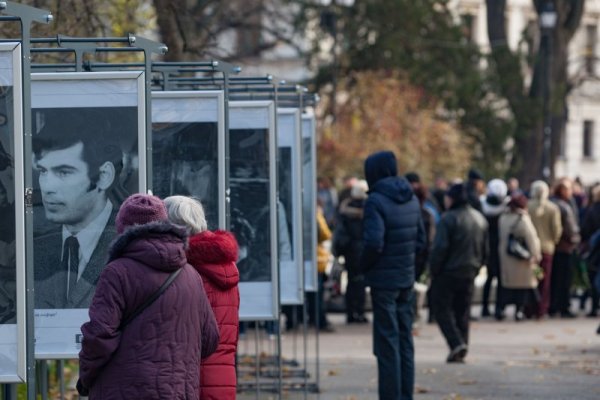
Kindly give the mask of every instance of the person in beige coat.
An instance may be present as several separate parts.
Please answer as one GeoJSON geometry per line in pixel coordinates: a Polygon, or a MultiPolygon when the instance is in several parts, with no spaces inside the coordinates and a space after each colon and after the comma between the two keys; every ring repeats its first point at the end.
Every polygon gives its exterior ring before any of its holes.
{"type": "Polygon", "coordinates": [[[506,212],[501,215],[499,222],[499,247],[501,280],[504,288],[510,292],[508,298],[512,298],[516,307],[515,320],[519,321],[524,318],[523,310],[525,305],[530,301],[537,302],[537,289],[538,283],[535,273],[535,269],[541,259],[541,251],[540,242],[535,228],[527,211],[527,198],[522,194],[517,194],[512,197],[506,212]],[[519,238],[523,238],[526,246],[531,254],[531,259],[523,260],[508,254],[507,250],[508,240],[510,233],[519,238]]]}
{"type": "Polygon", "coordinates": [[[541,244],[542,258],[540,265],[543,272],[543,278],[539,281],[538,288],[540,296],[537,312],[537,316],[540,318],[546,315],[548,311],[550,303],[551,288],[552,262],[556,245],[560,240],[562,233],[562,227],[560,209],[554,203],[549,200],[549,186],[543,181],[539,180],[532,183],[530,193],[531,199],[528,205],[529,214],[537,232],[541,244]]]}

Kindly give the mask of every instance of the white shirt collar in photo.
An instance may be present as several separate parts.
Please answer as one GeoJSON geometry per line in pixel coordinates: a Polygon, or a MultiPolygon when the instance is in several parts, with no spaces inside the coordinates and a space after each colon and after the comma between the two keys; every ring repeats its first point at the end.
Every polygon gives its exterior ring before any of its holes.
{"type": "MultiPolygon", "coordinates": [[[[77,238],[79,245],[79,256],[78,279],[81,277],[89,261],[110,218],[113,207],[111,201],[107,200],[107,204],[99,215],[93,220],[87,226],[74,236],[77,238]]],[[[62,242],[64,247],[65,240],[72,235],[63,224],[62,233],[62,242]]]]}

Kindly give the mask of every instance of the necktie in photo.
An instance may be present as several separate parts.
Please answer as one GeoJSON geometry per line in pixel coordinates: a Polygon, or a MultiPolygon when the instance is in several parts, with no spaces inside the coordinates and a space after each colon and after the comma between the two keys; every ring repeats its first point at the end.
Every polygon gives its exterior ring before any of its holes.
{"type": "Polygon", "coordinates": [[[77,282],[78,275],[79,255],[79,244],[77,238],[74,236],[69,236],[65,241],[63,253],[63,264],[67,259],[69,264],[64,266],[68,275],[68,280],[69,284],[67,292],[67,299],[69,299],[72,294],[74,289],[77,282]]]}

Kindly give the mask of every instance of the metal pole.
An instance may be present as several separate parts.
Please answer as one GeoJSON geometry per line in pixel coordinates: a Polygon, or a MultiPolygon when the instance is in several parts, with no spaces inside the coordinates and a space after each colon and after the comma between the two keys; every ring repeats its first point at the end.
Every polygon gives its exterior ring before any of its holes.
{"type": "Polygon", "coordinates": [[[48,398],[48,367],[47,360],[39,360],[38,363],[40,366],[40,391],[42,400],[47,400],[48,398]]]}
{"type": "Polygon", "coordinates": [[[260,398],[260,357],[259,334],[259,325],[258,321],[255,321],[255,366],[256,372],[255,370],[256,393],[256,399],[259,400],[260,398]]]}
{"type": "Polygon", "coordinates": [[[33,183],[31,146],[32,134],[31,101],[31,81],[30,77],[31,71],[30,65],[31,61],[30,44],[31,35],[30,30],[33,22],[48,23],[52,21],[52,15],[49,11],[7,1],[0,3],[2,11],[20,19],[21,23],[23,97],[22,95],[23,115],[23,153],[24,167],[25,227],[26,235],[25,239],[26,261],[25,281],[26,287],[25,309],[26,329],[27,400],[35,400],[36,388],[35,365],[34,310],[34,284],[33,251],[33,204],[32,200],[33,190],[33,183]]]}
{"type": "Polygon", "coordinates": [[[324,290],[323,285],[322,278],[318,278],[318,285],[316,294],[315,305],[315,350],[316,351],[315,358],[315,362],[316,370],[315,374],[316,382],[316,391],[319,392],[320,375],[319,353],[320,349],[319,348],[320,314],[320,309],[321,305],[320,298],[320,294],[324,290]]]}
{"type": "Polygon", "coordinates": [[[552,30],[547,28],[542,28],[542,40],[544,52],[544,60],[543,99],[543,143],[542,166],[542,176],[546,182],[550,182],[552,177],[551,154],[552,130],[552,121],[550,109],[550,94],[551,61],[552,30]]]}
{"type": "Polygon", "coordinates": [[[60,399],[63,400],[65,399],[65,395],[64,364],[64,360],[59,360],[57,364],[58,373],[58,377],[60,388],[60,399]]]}
{"type": "Polygon", "coordinates": [[[307,300],[307,296],[305,296],[305,300],[302,305],[303,333],[303,351],[304,355],[303,358],[303,362],[304,368],[306,372],[303,377],[304,396],[304,400],[308,399],[307,398],[308,392],[308,317],[307,300]]]}

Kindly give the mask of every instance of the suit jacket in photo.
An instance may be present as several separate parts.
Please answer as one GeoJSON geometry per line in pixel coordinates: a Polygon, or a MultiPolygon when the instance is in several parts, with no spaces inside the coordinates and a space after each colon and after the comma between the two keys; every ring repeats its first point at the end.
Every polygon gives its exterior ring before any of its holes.
{"type": "Polygon", "coordinates": [[[111,215],[83,273],[68,300],[66,296],[67,290],[67,271],[61,270],[62,245],[62,226],[34,238],[35,298],[35,309],[60,309],[89,308],[91,303],[100,274],[105,266],[108,258],[108,250],[116,234],[115,221],[117,210],[114,206],[111,215]]]}

